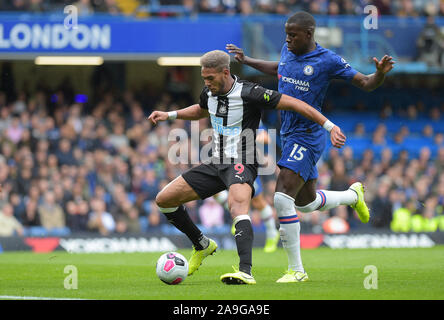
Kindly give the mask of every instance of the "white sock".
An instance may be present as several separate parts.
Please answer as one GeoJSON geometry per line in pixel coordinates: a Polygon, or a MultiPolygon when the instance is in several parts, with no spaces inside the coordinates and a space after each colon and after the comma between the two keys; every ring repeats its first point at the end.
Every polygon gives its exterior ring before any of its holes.
{"type": "Polygon", "coordinates": [[[274,198],[274,203],[280,223],[280,228],[279,230],[282,244],[287,254],[288,262],[288,269],[298,271],[304,272],[303,266],[300,253],[300,223],[294,205],[294,199],[286,194],[280,192],[276,192],[274,198]]]}
{"type": "Polygon", "coordinates": [[[329,210],[337,207],[341,205],[347,205],[347,206],[357,203],[358,197],[355,191],[349,189],[344,191],[338,191],[320,190],[316,193],[321,196],[321,202],[320,206],[318,210],[323,211],[329,210]]]}
{"type": "Polygon", "coordinates": [[[273,212],[271,206],[267,204],[260,212],[261,218],[265,226],[266,230],[266,237],[267,239],[276,237],[278,230],[277,232],[275,221],[273,216],[273,212]]]}
{"type": "Polygon", "coordinates": [[[324,211],[337,207],[341,205],[350,205],[355,204],[358,199],[355,191],[349,189],[345,191],[339,191],[319,190],[317,191],[315,200],[307,205],[301,207],[295,206],[300,212],[309,213],[317,210],[324,211]]]}

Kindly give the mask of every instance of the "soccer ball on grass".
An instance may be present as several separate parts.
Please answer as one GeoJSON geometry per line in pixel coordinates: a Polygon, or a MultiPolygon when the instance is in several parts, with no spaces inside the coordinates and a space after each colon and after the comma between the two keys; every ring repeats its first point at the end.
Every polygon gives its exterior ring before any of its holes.
{"type": "Polygon", "coordinates": [[[188,262],[186,258],[182,255],[176,252],[167,252],[160,257],[157,262],[156,267],[156,273],[160,280],[167,284],[171,285],[175,285],[180,283],[184,281],[188,274],[188,262]]]}

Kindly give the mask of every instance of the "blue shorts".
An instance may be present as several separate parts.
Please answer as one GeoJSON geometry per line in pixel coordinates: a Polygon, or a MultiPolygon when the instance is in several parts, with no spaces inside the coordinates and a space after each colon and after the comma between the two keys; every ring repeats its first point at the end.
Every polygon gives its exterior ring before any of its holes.
{"type": "Polygon", "coordinates": [[[253,197],[255,197],[262,193],[263,189],[261,181],[258,175],[254,182],[254,188],[255,192],[253,197]]]}
{"type": "Polygon", "coordinates": [[[318,173],[316,165],[324,150],[326,142],[324,132],[324,131],[307,134],[289,135],[285,137],[281,136],[282,148],[282,156],[278,163],[279,167],[284,167],[289,169],[298,174],[306,181],[318,178],[318,173]]]}

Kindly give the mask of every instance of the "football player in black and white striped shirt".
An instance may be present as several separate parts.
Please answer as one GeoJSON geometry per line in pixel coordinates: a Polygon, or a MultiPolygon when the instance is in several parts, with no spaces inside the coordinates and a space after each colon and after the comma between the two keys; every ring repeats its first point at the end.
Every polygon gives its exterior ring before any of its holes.
{"type": "Polygon", "coordinates": [[[223,190],[228,190],[228,205],[236,231],[234,235],[240,260],[239,269],[221,276],[221,281],[227,284],[256,284],[251,271],[252,259],[253,230],[248,212],[251,198],[254,193],[254,181],[257,175],[257,165],[255,139],[261,116],[261,112],[263,108],[294,111],[319,124],[329,131],[332,145],[339,148],[345,144],[345,137],[340,129],[314,108],[302,101],[272,90],[266,89],[254,83],[241,80],[230,72],[230,57],[225,51],[215,50],[201,56],[201,74],[205,84],[201,94],[199,103],[177,111],[169,112],[155,111],[147,118],[154,124],[160,121],[176,119],[193,120],[210,117],[213,129],[212,156],[202,164],[189,170],[169,183],[156,197],[156,203],[170,222],[191,240],[194,249],[189,262],[189,275],[193,274],[199,267],[204,259],[216,251],[217,245],[215,241],[206,237],[191,220],[183,204],[190,201],[207,198],[223,190]]]}

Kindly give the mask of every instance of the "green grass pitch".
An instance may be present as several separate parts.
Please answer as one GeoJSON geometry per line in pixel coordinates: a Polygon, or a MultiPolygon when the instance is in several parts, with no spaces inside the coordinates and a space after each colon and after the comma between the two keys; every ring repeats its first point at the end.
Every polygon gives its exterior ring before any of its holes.
{"type": "MultiPolygon", "coordinates": [[[[0,299],[8,299],[12,296],[20,297],[75,298],[89,299],[210,300],[254,300],[355,299],[444,299],[444,246],[437,246],[433,248],[421,249],[346,249],[336,250],[325,248],[302,251],[302,256],[310,281],[303,283],[279,284],[274,282],[283,274],[287,261],[283,248],[272,254],[264,254],[260,248],[253,251],[253,272],[258,284],[250,286],[226,286],[218,279],[223,273],[232,272],[231,265],[237,265],[238,259],[236,251],[220,250],[213,256],[208,257],[198,271],[179,285],[170,286],[163,283],[156,277],[155,264],[161,253],[83,254],[70,254],[63,252],[55,252],[47,254],[38,254],[18,252],[0,253],[0,299]],[[64,274],[64,268],[68,265],[76,266],[78,273],[78,290],[68,290],[64,289],[64,280],[69,274],[64,274]],[[377,289],[365,289],[364,280],[369,274],[363,273],[366,265],[374,265],[377,269],[377,289]]],[[[190,256],[191,250],[179,250],[186,258],[190,256]]]]}

